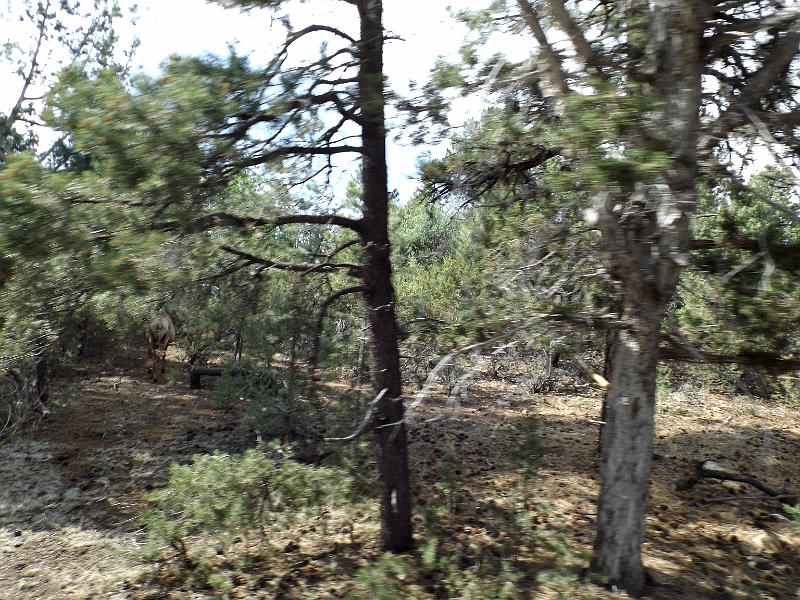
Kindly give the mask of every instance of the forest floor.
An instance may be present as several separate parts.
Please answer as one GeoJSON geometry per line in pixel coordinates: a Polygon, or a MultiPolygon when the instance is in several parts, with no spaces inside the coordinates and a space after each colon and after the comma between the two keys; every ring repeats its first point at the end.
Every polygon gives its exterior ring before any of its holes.
{"type": "MultiPolygon", "coordinates": [[[[190,391],[185,381],[152,384],[140,366],[108,367],[90,363],[57,383],[50,415],[0,447],[0,599],[131,598],[135,599],[220,597],[211,590],[189,590],[173,579],[154,575],[154,567],[135,558],[145,536],[138,516],[145,505],[144,494],[165,484],[171,462],[189,463],[193,454],[215,451],[240,452],[256,441],[235,413],[215,408],[207,391],[190,391]]],[[[747,499],[761,494],[747,485],[706,479],[685,493],[673,490],[673,482],[692,473],[694,459],[712,459],[728,470],[751,474],[775,488],[800,492],[800,412],[784,404],[674,390],[659,408],[644,557],[653,582],[646,597],[694,599],[755,598],[800,599],[800,536],[781,515],[778,503],[747,499]]],[[[487,378],[474,381],[456,411],[440,397],[424,402],[411,416],[411,452],[418,506],[441,494],[443,439],[457,448],[458,488],[450,491],[453,532],[465,549],[490,535],[479,507],[496,506],[512,493],[514,475],[508,431],[535,416],[543,449],[529,494],[540,538],[565,542],[529,549],[531,568],[550,568],[563,575],[571,568],[578,577],[592,543],[598,486],[597,423],[601,395],[587,386],[568,394],[524,392],[511,382],[487,378]],[[562,564],[566,555],[573,566],[562,564]]],[[[341,598],[353,589],[353,572],[381,555],[375,542],[377,526],[374,514],[347,532],[322,533],[305,529],[273,542],[283,548],[232,572],[231,598],[341,598]]],[[[590,583],[563,582],[558,587],[531,579],[522,582],[524,598],[621,598],[626,597],[590,583]]]]}

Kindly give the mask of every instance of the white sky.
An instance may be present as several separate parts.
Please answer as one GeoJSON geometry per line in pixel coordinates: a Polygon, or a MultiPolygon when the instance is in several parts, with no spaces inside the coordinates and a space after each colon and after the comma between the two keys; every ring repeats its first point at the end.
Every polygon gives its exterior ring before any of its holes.
{"type": "MultiPolygon", "coordinates": [[[[226,55],[228,43],[233,43],[240,53],[250,54],[254,63],[264,63],[284,39],[282,27],[270,27],[272,14],[265,10],[254,10],[247,13],[198,0],[120,0],[121,5],[126,8],[135,3],[138,7],[136,28],[125,25],[120,31],[124,42],[129,42],[134,31],[141,41],[133,63],[135,68],[155,76],[161,62],[171,54],[196,55],[207,53],[226,55]]],[[[424,82],[436,58],[441,55],[454,56],[466,32],[448,13],[447,6],[456,5],[460,8],[477,8],[486,6],[489,0],[386,0],[384,6],[384,24],[390,33],[403,39],[388,41],[385,51],[385,69],[391,88],[404,93],[410,80],[424,82]]],[[[296,30],[310,23],[322,23],[351,31],[357,25],[356,8],[339,0],[315,0],[311,2],[296,3],[292,11],[292,21],[296,30]]],[[[389,140],[388,151],[390,186],[399,190],[402,199],[407,198],[415,189],[415,164],[419,155],[430,148],[402,146],[389,140]]],[[[19,84],[9,84],[9,74],[0,73],[0,110],[7,111],[13,104],[19,91],[19,84]]],[[[33,30],[31,24],[13,23],[0,19],[0,43],[8,39],[17,39],[33,30]]],[[[20,0],[0,0],[0,15],[20,14],[20,0]]],[[[480,101],[464,104],[457,121],[480,112],[480,101]]],[[[314,50],[320,40],[313,40],[314,50]]]]}

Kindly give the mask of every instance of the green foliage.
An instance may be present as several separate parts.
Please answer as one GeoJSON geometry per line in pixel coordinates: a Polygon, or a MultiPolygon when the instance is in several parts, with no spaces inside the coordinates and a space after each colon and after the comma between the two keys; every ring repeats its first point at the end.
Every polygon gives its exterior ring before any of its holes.
{"type": "MultiPolygon", "coordinates": [[[[378,480],[374,447],[370,441],[359,441],[348,444],[331,443],[328,448],[329,455],[325,462],[337,467],[348,474],[352,482],[351,490],[352,494],[351,500],[356,503],[367,497],[373,496],[379,484],[378,480]]],[[[363,414],[362,410],[350,414],[363,414]]]]}
{"type": "Polygon", "coordinates": [[[172,465],[167,486],[148,495],[149,508],[141,518],[148,531],[147,557],[157,560],[162,558],[160,550],[165,544],[173,549],[184,566],[208,576],[211,556],[224,551],[237,537],[259,532],[265,541],[296,525],[330,514],[324,507],[338,504],[342,498],[349,497],[350,479],[337,469],[311,467],[293,461],[284,448],[273,444],[264,450],[252,449],[233,456],[217,452],[210,455],[195,455],[191,465],[172,465]]]}
{"type": "MultiPolygon", "coordinates": [[[[135,6],[128,9],[129,14],[125,16],[117,0],[74,0],[44,3],[33,0],[20,0],[7,6],[9,10],[0,16],[0,26],[8,35],[0,47],[0,67],[7,76],[4,81],[10,98],[19,98],[19,103],[10,107],[7,114],[0,113],[0,169],[11,155],[23,151],[43,151],[39,146],[41,129],[39,125],[42,108],[41,92],[47,90],[65,65],[78,65],[83,72],[91,73],[103,68],[113,68],[122,76],[139,41],[134,38],[128,47],[123,47],[118,28],[120,21],[130,19],[136,12],[135,6]]],[[[54,165],[74,167],[65,139],[57,139],[46,152],[42,152],[43,161],[54,165]]]]}
{"type": "Polygon", "coordinates": [[[438,469],[440,474],[437,487],[440,487],[444,495],[447,514],[452,517],[458,511],[459,497],[463,481],[461,461],[459,459],[458,450],[456,444],[451,440],[447,440],[443,446],[439,462],[438,469]]]}
{"type": "Polygon", "coordinates": [[[0,302],[5,306],[0,321],[0,361],[17,363],[35,354],[50,353],[53,367],[69,362],[79,349],[74,332],[86,329],[85,323],[102,324],[108,329],[125,329],[125,315],[130,314],[126,299],[157,287],[167,267],[158,259],[151,261],[146,249],[157,247],[164,236],[160,234],[135,234],[125,229],[130,223],[119,207],[109,206],[100,211],[95,204],[76,201],[75,192],[84,177],[70,172],[56,173],[42,167],[31,154],[21,153],[9,157],[5,168],[0,169],[0,302]],[[107,233],[118,228],[124,229],[119,236],[111,236],[107,233]]]}
{"type": "Polygon", "coordinates": [[[619,186],[624,190],[632,190],[635,182],[652,180],[669,168],[671,159],[666,149],[668,140],[651,140],[648,147],[628,143],[631,139],[652,126],[648,121],[659,107],[650,97],[630,85],[622,93],[614,83],[593,82],[596,91],[592,94],[573,94],[568,97],[566,111],[568,115],[562,135],[568,154],[581,157],[581,168],[573,171],[563,171],[547,174],[546,183],[559,190],[606,188],[610,184],[619,186]]]}
{"type": "Polygon", "coordinates": [[[271,370],[257,369],[250,365],[244,365],[250,372],[242,376],[232,376],[229,371],[217,380],[211,394],[212,400],[219,406],[229,407],[234,406],[242,410],[246,421],[254,429],[259,432],[264,439],[293,440],[308,442],[318,440],[320,436],[322,415],[304,399],[286,378],[271,370]]]}
{"type": "Polygon", "coordinates": [[[356,590],[346,597],[353,600],[360,599],[429,598],[459,598],[467,600],[509,600],[523,597],[522,590],[518,583],[523,576],[504,563],[496,574],[490,573],[479,565],[463,568],[457,556],[439,553],[439,541],[434,538],[423,544],[415,556],[401,556],[385,553],[372,565],[360,568],[356,575],[356,590]]]}
{"type": "MultiPolygon", "coordinates": [[[[718,247],[698,252],[693,267],[685,272],[679,290],[684,306],[670,314],[669,325],[679,325],[690,345],[722,355],[771,353],[789,358],[797,356],[800,348],[797,335],[800,330],[800,293],[794,260],[800,238],[800,228],[751,194],[741,194],[720,184],[702,190],[700,201],[701,216],[694,225],[694,237],[701,239],[722,240],[718,247]]],[[[781,204],[786,202],[784,183],[771,168],[751,179],[750,186],[781,204]]]]}
{"type": "Polygon", "coordinates": [[[526,416],[516,422],[511,433],[512,449],[512,456],[524,481],[533,482],[538,475],[538,469],[539,461],[544,451],[541,435],[541,423],[538,417],[532,416],[526,416]]]}
{"type": "Polygon", "coordinates": [[[465,504],[458,511],[457,496],[461,489],[459,470],[461,466],[455,444],[444,442],[437,467],[440,495],[426,498],[426,522],[421,542],[415,553],[408,555],[384,554],[371,564],[360,569],[356,574],[355,589],[349,598],[468,598],[475,599],[528,597],[536,583],[567,598],[575,589],[589,557],[574,551],[563,534],[547,525],[535,524],[537,515],[547,515],[548,508],[531,496],[541,449],[541,441],[536,419],[526,419],[518,423],[509,445],[513,450],[512,462],[523,465],[519,471],[520,477],[501,499],[465,504]],[[489,536],[463,539],[459,534],[466,523],[474,527],[477,518],[489,536]],[[535,573],[530,573],[530,554],[548,557],[549,566],[535,573]]]}
{"type": "Polygon", "coordinates": [[[783,508],[784,512],[791,516],[793,520],[793,524],[799,533],[800,531],[800,504],[793,505],[784,505],[783,508]]]}
{"type": "Polygon", "coordinates": [[[481,524],[492,533],[492,542],[460,543],[457,534],[461,525],[444,511],[428,511],[435,518],[428,521],[425,540],[412,555],[384,554],[373,563],[360,569],[356,575],[356,588],[348,598],[448,598],[495,599],[528,597],[535,581],[542,588],[556,592],[562,598],[573,597],[589,558],[588,554],[575,552],[563,534],[547,525],[533,525],[534,514],[546,514],[549,508],[531,501],[530,488],[531,481],[523,477],[501,504],[493,502],[481,506],[481,524]],[[548,557],[549,565],[535,574],[525,575],[530,563],[524,557],[531,552],[548,557]]]}
{"type": "Polygon", "coordinates": [[[670,386],[666,371],[663,369],[659,369],[658,371],[656,383],[656,403],[659,411],[663,411],[667,409],[670,398],[670,386]]]}
{"type": "Polygon", "coordinates": [[[537,573],[536,581],[546,588],[556,591],[559,597],[567,600],[575,596],[575,590],[581,581],[581,575],[590,559],[590,554],[575,552],[570,546],[565,536],[561,533],[544,529],[539,532],[539,543],[555,555],[554,565],[537,573]]]}

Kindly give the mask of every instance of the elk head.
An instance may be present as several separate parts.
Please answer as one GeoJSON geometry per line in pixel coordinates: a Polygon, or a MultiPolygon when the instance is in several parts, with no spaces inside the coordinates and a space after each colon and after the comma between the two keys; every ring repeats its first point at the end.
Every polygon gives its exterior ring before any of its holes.
{"type": "Polygon", "coordinates": [[[153,360],[152,377],[153,382],[158,382],[159,375],[165,372],[166,354],[169,344],[173,342],[175,338],[175,330],[174,325],[170,317],[163,309],[151,322],[147,331],[147,336],[149,345],[148,350],[148,356],[152,356],[153,360]]]}

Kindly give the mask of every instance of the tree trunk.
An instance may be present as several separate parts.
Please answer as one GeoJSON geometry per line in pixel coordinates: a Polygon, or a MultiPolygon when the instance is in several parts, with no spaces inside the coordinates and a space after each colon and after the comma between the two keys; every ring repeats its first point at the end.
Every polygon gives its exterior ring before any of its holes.
{"type": "Polygon", "coordinates": [[[656,373],[661,313],[656,303],[643,301],[626,307],[625,313],[635,325],[630,329],[617,332],[609,351],[608,374],[610,385],[604,401],[604,425],[602,430],[601,473],[602,487],[598,505],[597,531],[594,569],[635,596],[641,593],[644,583],[644,572],[641,557],[651,464],[654,425],[656,373]]]}
{"type": "Polygon", "coordinates": [[[641,551],[645,529],[644,521],[653,448],[656,380],[661,319],[675,290],[682,266],[686,264],[690,238],[689,222],[696,206],[697,153],[701,88],[703,27],[705,4],[697,0],[656,0],[641,7],[650,6],[650,24],[645,49],[651,74],[642,89],[662,106],[647,135],[632,141],[646,152],[656,149],[670,153],[670,168],[653,173],[627,190],[627,198],[612,190],[597,197],[598,221],[610,258],[612,275],[619,284],[620,304],[624,326],[612,336],[608,365],[610,386],[607,392],[601,454],[601,491],[599,499],[594,569],[636,598],[643,592],[645,580],[641,551]]]}
{"type": "Polygon", "coordinates": [[[385,142],[384,105],[382,1],[378,0],[357,0],[361,23],[360,66],[358,78],[362,121],[363,171],[363,281],[366,290],[364,296],[368,314],[372,380],[375,393],[386,390],[376,411],[376,429],[379,476],[383,485],[381,501],[382,541],[384,549],[400,552],[410,549],[412,545],[411,504],[408,465],[407,433],[404,420],[394,292],[391,279],[390,247],[388,235],[388,193],[385,142]]]}
{"type": "Polygon", "coordinates": [[[235,334],[235,337],[233,353],[233,358],[235,363],[241,362],[242,353],[243,349],[243,319],[239,324],[235,334]]]}
{"type": "Polygon", "coordinates": [[[35,365],[36,391],[39,398],[43,404],[47,403],[49,398],[50,378],[50,374],[49,363],[47,353],[43,351],[38,351],[35,356],[36,360],[35,365]]]}
{"type": "MultiPolygon", "coordinates": [[[[364,376],[365,374],[365,343],[362,335],[358,335],[358,355],[353,384],[355,387],[359,387],[366,380],[364,376]]],[[[364,331],[363,320],[362,325],[359,329],[359,333],[364,331]]],[[[366,369],[367,376],[370,370],[366,369]]]]}
{"type": "MultiPolygon", "coordinates": [[[[611,351],[614,346],[614,341],[618,334],[618,330],[614,329],[609,329],[605,334],[604,353],[603,376],[606,381],[610,381],[611,377],[611,351]]],[[[607,416],[608,390],[606,390],[601,403],[600,424],[598,431],[597,453],[602,453],[603,434],[605,421],[607,416]]]]}

